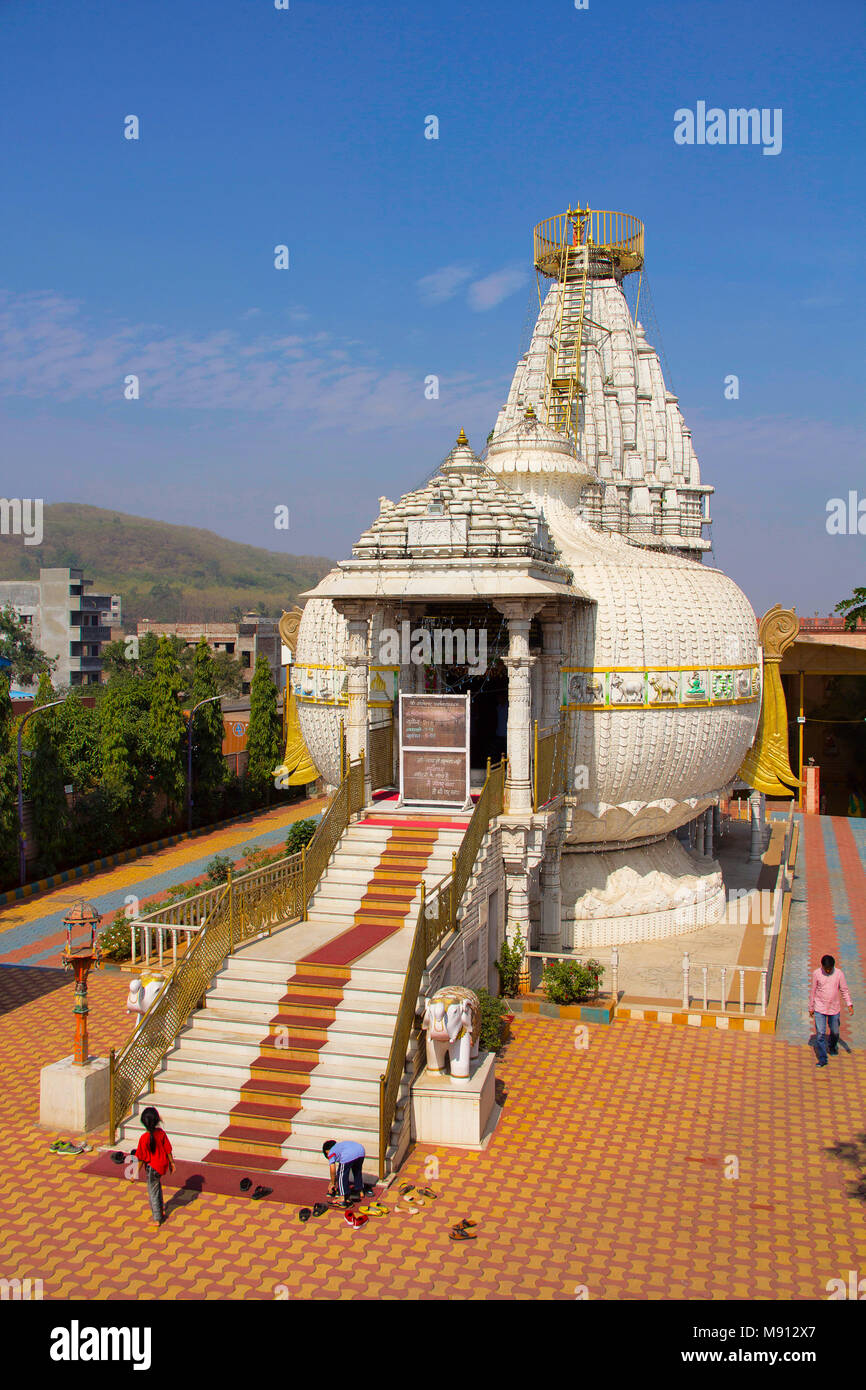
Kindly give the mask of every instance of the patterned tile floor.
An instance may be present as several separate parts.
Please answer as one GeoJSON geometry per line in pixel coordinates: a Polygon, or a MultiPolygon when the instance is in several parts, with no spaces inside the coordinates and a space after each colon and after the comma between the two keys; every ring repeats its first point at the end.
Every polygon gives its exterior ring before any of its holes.
{"type": "MultiPolygon", "coordinates": [[[[5,1060],[0,1156],[0,1278],[42,1278],[45,1299],[208,1298],[571,1299],[604,1299],[825,1299],[827,1280],[866,1270],[866,1206],[860,1167],[831,1151],[837,1145],[866,1165],[866,1075],[857,1043],[819,1073],[802,1023],[790,1039],[624,1022],[590,1029],[589,1048],[576,1049],[573,1024],[534,1018],[519,1018],[497,1073],[505,1107],[491,1145],[481,1154],[419,1146],[411,1153],[400,1178],[430,1183],[442,1196],[414,1216],[395,1213],[353,1232],[336,1213],[302,1226],[291,1208],[225,1196],[188,1194],[172,1200],[167,1225],[156,1231],[150,1222],[144,1186],[85,1175],[82,1159],[53,1157],[38,1123],[39,1068],[71,1046],[71,984],[60,971],[0,966],[0,1042],[5,1060]],[[450,1243],[447,1229],[463,1216],[478,1220],[478,1240],[450,1243]]],[[[822,953],[832,924],[812,908],[836,892],[823,821],[806,855],[808,954],[822,953]]],[[[91,985],[92,1050],[103,1053],[128,1035],[123,978],[101,971],[91,985]]],[[[845,876],[855,869],[842,822],[830,825],[845,876]]],[[[792,975],[793,1010],[806,973],[798,964],[792,975]]],[[[862,934],[851,928],[863,969],[862,934]]]]}

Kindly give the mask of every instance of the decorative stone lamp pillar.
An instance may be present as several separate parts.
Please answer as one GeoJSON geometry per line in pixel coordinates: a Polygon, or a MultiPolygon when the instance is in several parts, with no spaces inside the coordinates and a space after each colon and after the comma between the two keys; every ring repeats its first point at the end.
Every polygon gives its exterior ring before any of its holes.
{"type": "Polygon", "coordinates": [[[368,764],[368,689],[370,658],[368,651],[369,612],[367,606],[357,602],[345,601],[334,604],[347,620],[347,648],[344,659],[347,670],[347,692],[348,702],[346,726],[346,738],[347,756],[350,761],[356,761],[363,755],[365,759],[365,801],[369,801],[372,794],[366,769],[368,764]]]}
{"type": "Polygon", "coordinates": [[[508,672],[508,709],[507,750],[509,774],[506,786],[506,812],[510,815],[532,815],[531,751],[532,743],[531,699],[531,667],[535,659],[529,654],[529,627],[532,619],[540,604],[517,601],[505,601],[495,604],[508,620],[509,634],[509,655],[504,659],[508,672]]]}
{"type": "Polygon", "coordinates": [[[65,968],[73,971],[75,982],[73,1014],[75,1018],[74,1054],[42,1068],[40,1076],[40,1124],[48,1128],[69,1130],[85,1133],[107,1123],[110,1098],[110,1064],[108,1058],[90,1057],[87,1024],[88,1013],[87,980],[90,969],[101,961],[96,932],[101,920],[100,913],[93,905],[82,900],[71,909],[64,920],[67,939],[61,958],[65,968]],[[75,941],[82,931],[88,939],[75,941]]]}

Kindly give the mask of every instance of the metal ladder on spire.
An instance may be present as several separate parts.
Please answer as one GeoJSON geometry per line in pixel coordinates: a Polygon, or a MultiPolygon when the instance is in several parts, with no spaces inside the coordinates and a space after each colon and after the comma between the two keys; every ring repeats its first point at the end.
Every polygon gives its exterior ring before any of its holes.
{"type": "Polygon", "coordinates": [[[547,366],[547,424],[576,441],[578,435],[580,397],[583,389],[581,383],[581,356],[587,304],[587,286],[589,267],[589,246],[583,245],[567,249],[561,260],[559,298],[556,320],[548,349],[547,366]]]}

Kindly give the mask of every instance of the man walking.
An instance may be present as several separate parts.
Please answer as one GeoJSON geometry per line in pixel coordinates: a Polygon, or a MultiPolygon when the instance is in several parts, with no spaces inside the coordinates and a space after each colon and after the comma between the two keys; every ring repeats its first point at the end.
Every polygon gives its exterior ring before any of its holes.
{"type": "Polygon", "coordinates": [[[342,1207],[349,1207],[353,1190],[363,1196],[363,1163],[366,1155],[364,1147],[359,1143],[348,1140],[337,1143],[333,1140],[328,1140],[323,1145],[323,1154],[330,1166],[330,1183],[327,1194],[334,1196],[339,1194],[342,1207]]]}
{"type": "Polygon", "coordinates": [[[841,1001],[843,997],[848,1009],[849,1015],[853,1015],[853,1007],[844,972],[836,968],[834,956],[827,954],[822,957],[820,969],[813,971],[809,1000],[809,1016],[815,1019],[817,1063],[818,1068],[826,1066],[828,1053],[826,1035],[828,1024],[830,1033],[829,1055],[834,1056],[838,1053],[840,1027],[841,1001]]]}

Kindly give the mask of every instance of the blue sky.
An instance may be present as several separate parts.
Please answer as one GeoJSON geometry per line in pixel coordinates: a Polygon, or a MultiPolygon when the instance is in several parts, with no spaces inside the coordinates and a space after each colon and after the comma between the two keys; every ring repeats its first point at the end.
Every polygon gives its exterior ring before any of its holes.
{"type": "Polygon", "coordinates": [[[0,8],[0,175],[6,195],[0,235],[0,416],[8,492],[84,502],[191,525],[271,548],[341,557],[376,512],[377,499],[415,487],[448,451],[461,425],[480,448],[504,398],[535,302],[531,226],[577,200],[638,215],[647,225],[647,271],[670,372],[713,498],[715,560],[740,583],[759,612],[775,601],[822,613],[866,579],[866,536],[827,536],[826,500],[866,486],[863,452],[863,7],[858,1],[632,4],[593,0],[580,12],[570,0],[441,0],[435,4],[292,0],[286,12],[266,0],[151,0],[142,6],[4,0],[0,8]],[[752,146],[678,146],[673,139],[675,109],[706,105],[782,108],[783,149],[775,158],[752,146]],[[123,400],[125,374],[140,375],[141,399],[123,400]],[[290,505],[291,530],[274,531],[274,507],[290,505]],[[289,246],[290,270],[273,269],[274,245],[289,246]],[[126,115],[139,116],[140,140],[123,139],[126,115]],[[440,376],[440,399],[425,400],[424,377],[440,376]],[[739,376],[740,400],[724,400],[724,378],[739,376]],[[423,138],[428,114],[440,118],[439,140],[423,138]]]}

